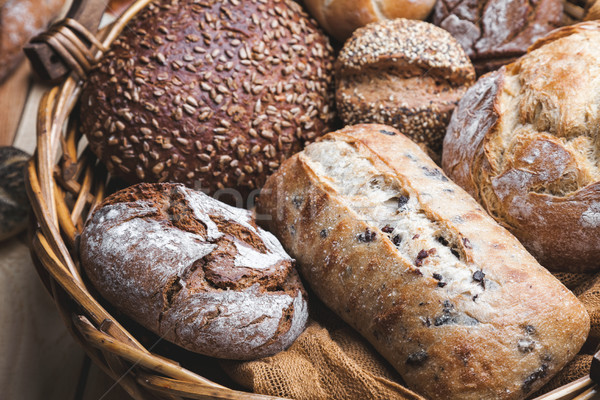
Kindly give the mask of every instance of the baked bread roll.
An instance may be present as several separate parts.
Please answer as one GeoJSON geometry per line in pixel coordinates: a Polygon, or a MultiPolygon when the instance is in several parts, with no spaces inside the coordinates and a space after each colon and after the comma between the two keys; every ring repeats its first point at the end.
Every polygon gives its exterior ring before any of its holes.
{"type": "Polygon", "coordinates": [[[25,171],[26,165],[31,156],[28,154],[16,148],[9,146],[4,146],[0,148],[0,241],[5,240],[17,234],[26,228],[29,217],[29,211],[30,207],[25,186],[25,171]]]}
{"type": "Polygon", "coordinates": [[[394,20],[373,23],[354,32],[341,50],[336,62],[336,104],[341,118],[346,125],[365,123],[380,123],[393,126],[427,149],[438,162],[441,158],[442,142],[452,111],[464,93],[475,81],[475,70],[461,47],[449,33],[427,22],[403,19],[394,20]]]}
{"type": "Polygon", "coordinates": [[[259,199],[259,213],[272,217],[266,222],[291,255],[297,258],[301,274],[323,302],[362,334],[396,368],[410,388],[430,399],[520,399],[537,390],[573,357],[585,341],[589,328],[589,317],[580,301],[532,257],[515,238],[499,225],[466,193],[449,179],[414,143],[394,129],[383,125],[356,125],[331,134],[286,161],[278,172],[269,178],[259,199]]]}
{"type": "Polygon", "coordinates": [[[311,14],[327,32],[340,42],[344,42],[356,29],[373,22],[401,18],[424,20],[431,12],[436,0],[304,0],[304,3],[311,14]]]}
{"type": "Polygon", "coordinates": [[[49,22],[53,20],[58,14],[66,0],[5,0],[0,3],[0,81],[4,80],[13,70],[23,58],[24,54],[22,50],[23,46],[34,36],[46,28],[49,22]]]}
{"type": "Polygon", "coordinates": [[[438,0],[435,6],[433,16],[433,22],[451,33],[464,48],[467,54],[473,62],[479,74],[496,69],[512,61],[526,52],[528,47],[554,29],[563,24],[563,0],[541,0],[533,2],[526,0],[438,0]]]}
{"type": "Polygon", "coordinates": [[[211,194],[223,189],[235,189],[244,196],[261,187],[269,174],[276,170],[283,160],[303,148],[304,144],[329,131],[333,118],[333,52],[328,39],[293,0],[242,1],[201,3],[191,0],[170,1],[155,0],[131,20],[88,78],[82,89],[81,102],[81,129],[88,137],[92,151],[107,165],[110,172],[130,182],[180,182],[194,188],[206,190],[211,194]]]}
{"type": "Polygon", "coordinates": [[[160,336],[191,351],[215,357],[231,359],[247,359],[268,356],[287,348],[304,329],[308,314],[305,293],[291,259],[272,235],[256,226],[250,212],[225,205],[203,194],[176,184],[140,184],[121,191],[107,198],[87,222],[80,241],[81,264],[89,279],[101,295],[121,311],[160,336]]]}
{"type": "Polygon", "coordinates": [[[528,54],[509,66],[482,78],[466,94],[453,114],[444,142],[443,167],[448,176],[474,196],[497,221],[510,230],[545,267],[555,271],[590,272],[600,269],[600,173],[598,165],[600,111],[598,96],[600,84],[596,77],[600,71],[600,22],[587,22],[558,30],[536,44],[528,54]]]}

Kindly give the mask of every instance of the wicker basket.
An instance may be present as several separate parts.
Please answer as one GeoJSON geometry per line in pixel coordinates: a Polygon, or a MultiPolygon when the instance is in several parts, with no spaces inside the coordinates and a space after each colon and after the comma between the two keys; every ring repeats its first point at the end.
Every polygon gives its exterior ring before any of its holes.
{"type": "MultiPolygon", "coordinates": [[[[147,349],[126,329],[120,324],[94,296],[93,289],[87,287],[83,280],[78,261],[76,239],[88,215],[105,196],[111,184],[109,175],[86,145],[83,137],[78,133],[76,117],[69,118],[78,101],[81,77],[87,66],[114,40],[129,20],[152,0],[138,0],[116,21],[91,40],[94,47],[85,49],[77,42],[74,46],[67,43],[61,47],[74,72],[62,84],[51,89],[41,100],[37,124],[37,149],[27,168],[27,188],[35,216],[31,250],[35,266],[46,288],[53,298],[70,333],[82,346],[91,360],[106,373],[113,378],[135,399],[185,399],[277,399],[274,397],[248,393],[227,388],[181,366],[178,362],[156,354],[147,349]]],[[[580,394],[576,398],[583,399],[596,392],[592,379],[585,377],[540,398],[547,399],[573,398],[574,393],[580,394]]],[[[583,15],[582,7],[573,6],[573,19],[581,19],[583,15]]],[[[66,25],[74,25],[72,21],[62,21],[66,25]]],[[[60,25],[52,30],[60,32],[60,25]]]]}

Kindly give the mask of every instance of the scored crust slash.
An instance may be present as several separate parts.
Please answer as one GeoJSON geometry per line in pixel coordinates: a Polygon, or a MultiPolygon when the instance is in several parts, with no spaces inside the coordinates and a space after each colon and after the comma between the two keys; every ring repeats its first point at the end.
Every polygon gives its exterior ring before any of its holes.
{"type": "Polygon", "coordinates": [[[448,179],[417,145],[391,127],[379,125],[356,125],[327,135],[284,163],[279,171],[268,179],[265,187],[273,194],[259,197],[258,210],[274,217],[267,224],[298,263],[301,274],[321,300],[364,336],[398,371],[409,387],[431,399],[471,399],[492,398],[519,399],[537,390],[575,355],[587,337],[589,317],[579,300],[535,260],[513,236],[498,224],[464,191],[448,179]],[[318,199],[320,207],[314,208],[313,199],[318,199]]]}

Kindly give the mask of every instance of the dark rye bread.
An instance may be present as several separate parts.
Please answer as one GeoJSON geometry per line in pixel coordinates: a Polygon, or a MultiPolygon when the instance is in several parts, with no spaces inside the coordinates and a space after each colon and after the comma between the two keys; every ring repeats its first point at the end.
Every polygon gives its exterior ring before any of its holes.
{"type": "Polygon", "coordinates": [[[590,273],[600,270],[600,183],[599,156],[600,142],[598,96],[600,85],[596,78],[600,72],[600,23],[595,20],[558,29],[531,47],[529,53],[509,65],[482,77],[465,95],[454,112],[444,141],[443,166],[445,172],[476,199],[500,223],[512,232],[545,267],[555,271],[590,273]]]}
{"type": "Polygon", "coordinates": [[[258,213],[273,216],[267,223],[289,253],[297,259],[300,272],[317,296],[329,307],[364,336],[398,371],[409,387],[430,400],[523,399],[541,387],[579,351],[589,331],[589,317],[580,301],[529,254],[516,238],[495,222],[469,195],[453,182],[410,140],[391,127],[380,125],[356,125],[327,135],[288,160],[268,180],[259,198],[258,213]]]}
{"type": "Polygon", "coordinates": [[[535,41],[563,24],[563,1],[557,0],[438,0],[435,6],[433,14],[433,22],[451,33],[463,47],[475,66],[479,75],[494,70],[524,54],[535,41]]]}
{"type": "Polygon", "coordinates": [[[257,227],[249,211],[228,206],[180,184],[140,184],[116,193],[105,200],[87,223],[81,237],[80,248],[82,266],[91,282],[101,295],[118,309],[160,336],[189,350],[211,356],[230,359],[248,359],[268,356],[287,348],[304,329],[308,314],[305,293],[291,259],[285,252],[275,237],[257,227]]]}
{"type": "Polygon", "coordinates": [[[333,117],[332,50],[327,38],[308,17],[298,4],[290,0],[228,0],[220,1],[165,0],[153,2],[130,22],[86,80],[81,97],[81,129],[88,137],[91,148],[112,172],[132,183],[175,181],[214,193],[217,189],[232,188],[247,193],[262,186],[266,178],[286,158],[328,130],[333,117]]]}
{"type": "Polygon", "coordinates": [[[343,47],[336,62],[336,100],[339,113],[346,126],[361,123],[381,123],[393,126],[418,143],[425,145],[435,154],[440,155],[444,133],[453,109],[468,87],[475,82],[475,73],[473,67],[458,43],[446,31],[426,22],[404,19],[397,19],[370,24],[357,30],[343,47]]]}

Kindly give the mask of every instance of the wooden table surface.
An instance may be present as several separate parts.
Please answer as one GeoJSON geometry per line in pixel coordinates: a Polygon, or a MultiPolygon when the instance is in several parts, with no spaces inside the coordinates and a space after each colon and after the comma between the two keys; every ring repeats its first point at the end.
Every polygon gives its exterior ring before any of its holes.
{"type": "MultiPolygon", "coordinates": [[[[128,399],[127,395],[114,381],[85,359],[83,351],[67,332],[53,302],[40,281],[31,261],[26,235],[22,235],[0,243],[0,356],[0,377],[1,399],[12,400],[71,400],[105,400],[128,399]]],[[[47,87],[32,80],[27,63],[23,63],[19,70],[0,86],[0,145],[12,145],[30,153],[35,150],[35,129],[38,104],[47,87]]]]}

